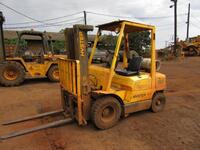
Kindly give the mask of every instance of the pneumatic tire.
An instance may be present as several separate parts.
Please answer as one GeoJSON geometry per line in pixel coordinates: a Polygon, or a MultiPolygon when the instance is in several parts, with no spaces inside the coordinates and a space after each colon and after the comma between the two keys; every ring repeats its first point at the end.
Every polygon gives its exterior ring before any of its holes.
{"type": "Polygon", "coordinates": [[[100,98],[95,101],[92,106],[91,113],[91,117],[93,122],[97,128],[102,129],[107,129],[113,127],[115,125],[116,125],[120,118],[121,114],[121,105],[118,101],[118,100],[113,97],[109,96],[105,96],[105,97],[100,98]]]}
{"type": "Polygon", "coordinates": [[[157,113],[155,112],[159,112],[163,110],[165,106],[166,101],[166,97],[165,97],[164,93],[158,92],[160,93],[156,93],[153,98],[152,101],[151,107],[151,111],[157,113]]]}
{"type": "Polygon", "coordinates": [[[51,66],[49,70],[47,75],[50,81],[53,82],[58,82],[59,80],[59,73],[58,66],[56,65],[52,65],[54,66],[51,66]]]}
{"type": "Polygon", "coordinates": [[[0,69],[0,84],[2,84],[4,86],[15,86],[19,85],[24,81],[25,77],[25,70],[23,66],[19,63],[14,61],[6,61],[2,63],[1,62],[0,69]]]}

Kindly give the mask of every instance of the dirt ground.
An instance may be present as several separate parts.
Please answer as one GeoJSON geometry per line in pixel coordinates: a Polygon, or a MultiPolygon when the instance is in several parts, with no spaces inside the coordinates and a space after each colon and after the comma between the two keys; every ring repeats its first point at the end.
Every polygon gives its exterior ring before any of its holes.
{"type": "MultiPolygon", "coordinates": [[[[160,150],[164,149],[168,150],[172,149],[179,150],[200,150],[200,57],[194,57],[178,61],[171,61],[163,63],[161,71],[167,75],[167,83],[168,87],[166,91],[167,101],[166,107],[164,111],[159,113],[153,113],[149,111],[144,111],[132,114],[128,117],[121,120],[118,125],[108,130],[102,131],[97,130],[90,122],[88,126],[80,127],[75,122],[68,125],[50,129],[15,138],[0,142],[0,150],[74,150],[78,149],[87,150],[99,149],[116,150],[128,149],[137,150],[160,150]]],[[[9,88],[0,87],[0,122],[5,120],[39,113],[60,108],[60,96],[58,83],[49,83],[47,79],[36,79],[34,80],[27,80],[22,86],[9,88]]],[[[58,118],[47,117],[41,120],[36,120],[25,123],[18,124],[14,126],[0,126],[0,136],[11,131],[25,128],[29,128],[40,124],[49,122],[58,118]]]]}

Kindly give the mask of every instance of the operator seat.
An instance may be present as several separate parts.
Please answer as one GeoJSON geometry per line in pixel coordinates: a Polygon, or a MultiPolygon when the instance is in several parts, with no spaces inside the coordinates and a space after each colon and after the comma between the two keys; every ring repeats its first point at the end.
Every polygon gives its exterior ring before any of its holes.
{"type": "Polygon", "coordinates": [[[133,58],[129,60],[129,63],[127,68],[125,69],[116,69],[115,72],[120,75],[127,76],[139,75],[139,72],[142,60],[142,57],[138,56],[134,56],[133,58]]]}

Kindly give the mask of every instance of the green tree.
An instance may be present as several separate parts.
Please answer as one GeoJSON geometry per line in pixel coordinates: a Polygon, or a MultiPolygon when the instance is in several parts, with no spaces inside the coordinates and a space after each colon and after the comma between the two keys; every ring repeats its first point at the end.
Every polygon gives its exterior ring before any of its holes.
{"type": "MultiPolygon", "coordinates": [[[[142,31],[144,32],[137,32],[129,33],[129,44],[130,50],[134,50],[140,54],[148,52],[150,48],[150,43],[151,41],[150,36],[150,32],[146,31],[142,31]]],[[[101,42],[100,46],[103,48],[113,49],[115,47],[117,39],[117,36],[114,36],[111,34],[107,35],[102,35],[100,42],[101,42]]],[[[124,48],[124,44],[122,39],[122,43],[121,48],[122,49],[124,48]]]]}
{"type": "MultiPolygon", "coordinates": [[[[4,43],[7,45],[16,45],[18,40],[17,38],[12,38],[14,39],[4,39],[4,43]]],[[[19,43],[19,46],[23,46],[22,47],[27,45],[27,41],[25,39],[21,39],[19,43]]]]}
{"type": "Polygon", "coordinates": [[[59,54],[63,52],[64,52],[64,41],[54,41],[53,43],[52,41],[53,49],[53,50],[55,54],[59,54]]]}
{"type": "Polygon", "coordinates": [[[150,32],[148,31],[144,31],[142,32],[134,32],[129,34],[129,44],[130,50],[134,50],[140,54],[140,55],[144,55],[145,53],[145,55],[149,54],[150,46],[151,39],[150,36],[150,32]]]}
{"type": "Polygon", "coordinates": [[[107,35],[103,34],[105,35],[102,35],[99,46],[99,48],[114,49],[115,45],[116,45],[117,37],[118,36],[114,36],[111,34],[107,35]]]}

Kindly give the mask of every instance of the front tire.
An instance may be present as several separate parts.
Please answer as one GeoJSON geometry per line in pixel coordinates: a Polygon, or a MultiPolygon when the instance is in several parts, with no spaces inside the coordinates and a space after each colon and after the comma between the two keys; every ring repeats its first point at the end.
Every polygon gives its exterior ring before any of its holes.
{"type": "Polygon", "coordinates": [[[54,82],[58,82],[59,80],[59,73],[58,66],[56,65],[52,65],[54,66],[51,66],[48,72],[48,75],[47,75],[50,81],[54,82]]]}
{"type": "Polygon", "coordinates": [[[159,112],[163,110],[165,106],[166,100],[166,98],[164,94],[162,93],[156,93],[153,98],[152,101],[151,107],[151,111],[157,113],[155,112],[159,112]]]}
{"type": "Polygon", "coordinates": [[[7,61],[3,62],[0,66],[0,83],[5,86],[15,86],[19,85],[24,81],[25,77],[25,72],[24,68],[20,63],[13,61],[7,61]]]}
{"type": "Polygon", "coordinates": [[[107,129],[113,127],[115,125],[116,125],[120,118],[121,114],[121,106],[117,99],[114,99],[116,98],[110,96],[106,96],[96,100],[92,106],[91,113],[91,117],[93,122],[97,128],[102,129],[107,129]]]}

